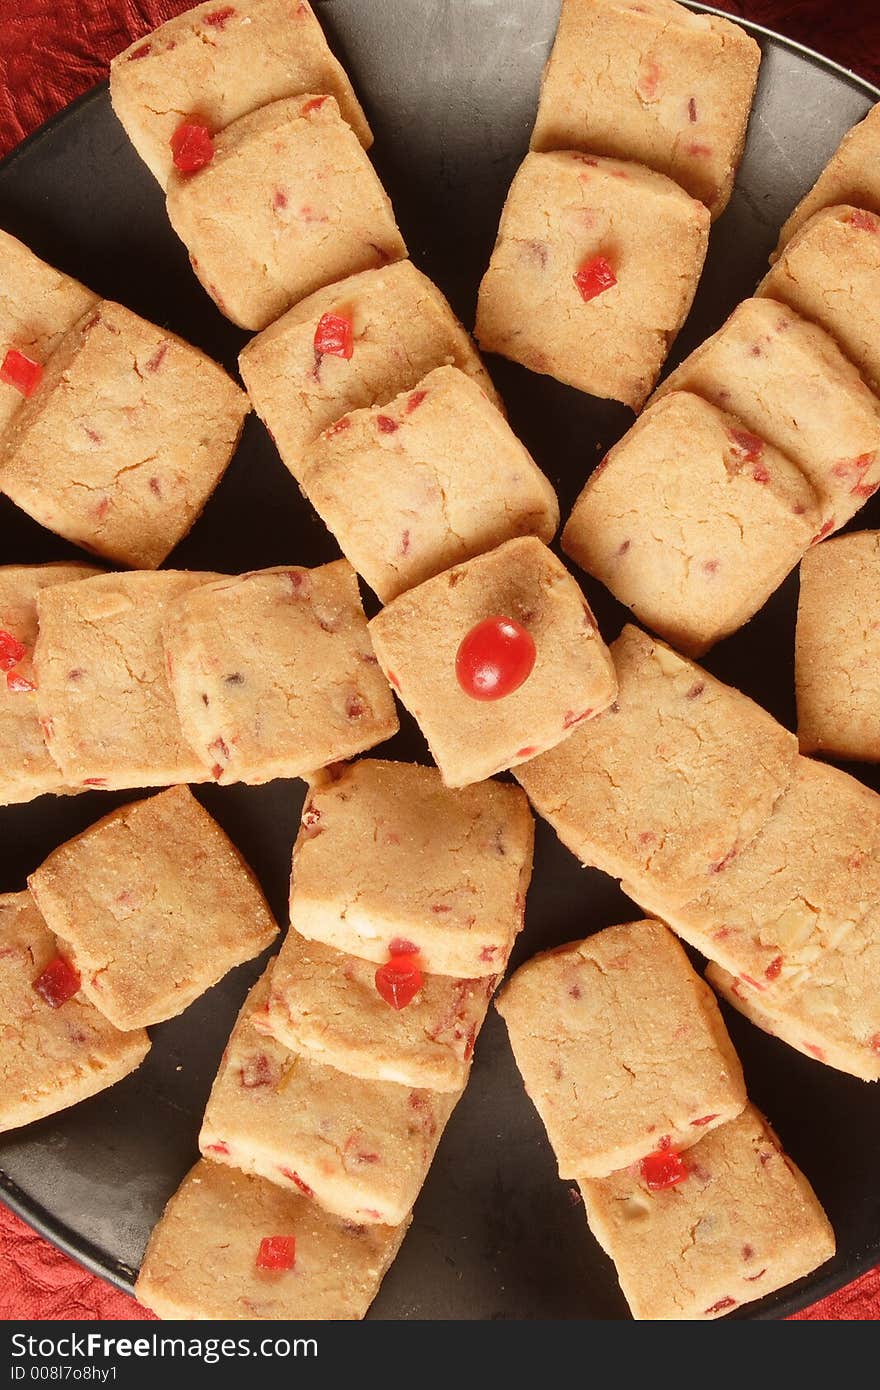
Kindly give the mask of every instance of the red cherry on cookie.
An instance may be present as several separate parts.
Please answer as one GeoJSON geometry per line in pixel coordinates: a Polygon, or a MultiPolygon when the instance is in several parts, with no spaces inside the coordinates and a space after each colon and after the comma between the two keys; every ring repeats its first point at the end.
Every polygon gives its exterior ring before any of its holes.
{"type": "Polygon", "coordinates": [[[0,366],[0,380],[13,387],[26,398],[31,396],[39,385],[43,374],[43,366],[16,349],[10,349],[5,355],[0,366]]]}
{"type": "Polygon", "coordinates": [[[191,174],[197,172],[210,163],[214,155],[214,146],[210,132],[205,125],[191,122],[184,122],[175,131],[171,137],[170,142],[175,167],[180,173],[191,174]]]}
{"type": "Polygon", "coordinates": [[[584,301],[588,302],[618,283],[617,278],[611,265],[607,258],[600,255],[586,263],[574,274],[573,279],[575,284],[584,301]]]}
{"type": "Polygon", "coordinates": [[[423,986],[423,976],[414,954],[393,954],[390,960],[378,968],[375,975],[375,983],[378,994],[389,1005],[399,1011],[410,1003],[423,986]]]}
{"type": "Polygon", "coordinates": [[[11,671],[16,665],[22,661],[26,654],[26,648],[8,631],[0,630],[0,670],[11,671]]]}
{"type": "Polygon", "coordinates": [[[334,355],[350,360],[353,355],[353,324],[349,318],[331,313],[324,313],[320,319],[315,330],[314,341],[315,352],[324,355],[334,355]]]}
{"type": "Polygon", "coordinates": [[[260,1269],[279,1271],[293,1269],[295,1262],[295,1236],[274,1236],[262,1238],[256,1259],[256,1266],[260,1269]]]}
{"type": "Polygon", "coordinates": [[[456,658],[456,675],[463,692],[475,700],[488,701],[504,698],[520,688],[532,672],[536,657],[534,640],[529,632],[515,620],[502,615],[495,615],[481,621],[466,634],[459,647],[456,658]]]}
{"type": "Polygon", "coordinates": [[[33,983],[34,990],[53,1008],[59,1008],[79,991],[81,983],[79,973],[65,958],[59,955],[52,959],[38,978],[33,983]]]}
{"type": "Polygon", "coordinates": [[[650,1191],[660,1191],[675,1186],[686,1179],[689,1171],[681,1155],[670,1147],[665,1147],[648,1155],[641,1161],[640,1172],[650,1191]]]}

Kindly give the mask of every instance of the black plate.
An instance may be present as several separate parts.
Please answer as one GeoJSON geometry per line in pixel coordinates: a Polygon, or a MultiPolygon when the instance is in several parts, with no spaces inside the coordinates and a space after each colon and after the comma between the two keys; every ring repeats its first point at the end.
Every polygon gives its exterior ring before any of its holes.
{"type": "MultiPolygon", "coordinates": [[[[476,289],[490,252],[505,191],[528,143],[541,68],[555,29],[559,0],[318,0],[319,15],[354,77],[376,132],[375,156],[415,261],[444,288],[466,323],[472,323],[476,289]]],[[[522,1089],[500,1020],[492,1013],[478,1044],[472,1080],[443,1140],[402,1251],[387,1277],[370,1316],[391,1319],[615,1319],[628,1316],[610,1263],[595,1244],[567,1185],[560,1183],[542,1126],[522,1089]]],[[[202,1109],[236,1010],[260,966],[240,967],[178,1018],[153,1030],[153,1052],[138,1072],[100,1097],[2,1138],[0,1189],[11,1207],[82,1262],[123,1287],[130,1287],[149,1232],[193,1159],[202,1109]]],[[[101,86],[31,138],[0,166],[0,224],[55,264],[156,322],[167,324],[232,368],[244,336],[225,321],[200,289],[166,220],[160,191],[127,142],[101,86]]],[[[759,279],[782,220],[853,124],[880,94],[834,64],[757,29],[765,54],[745,159],[733,201],[715,230],[695,308],[677,346],[675,360],[716,328],[759,279]]],[[[837,1233],[839,1253],[818,1275],[743,1311],[742,1317],[780,1317],[811,1302],[880,1260],[880,1188],[876,1178],[880,1109],[870,1086],[810,1061],[726,1011],[753,1097],[814,1184],[837,1233]]],[[[302,499],[256,418],[250,419],[236,459],[194,532],[171,557],[172,566],[236,571],[279,564],[316,564],[336,557],[335,547],[302,499]]],[[[511,422],[559,490],[564,516],[596,458],[629,427],[631,413],[495,359],[491,368],[509,406],[511,422]]],[[[579,866],[541,824],[526,925],[513,964],[535,951],[641,915],[606,876],[579,866]]],[[[285,921],[289,859],[303,793],[301,782],[279,782],[264,788],[206,788],[197,794],[229,831],[260,876],[280,921],[285,921]]],[[[797,582],[793,578],[749,626],[713,652],[706,665],[793,726],[792,646],[797,582]]],[[[96,793],[0,811],[0,891],[18,890],[49,850],[131,796],[96,793]]],[[[72,558],[75,550],[0,501],[0,563],[72,558]]],[[[609,641],[626,615],[599,586],[584,584],[609,641]]],[[[404,731],[381,754],[429,762],[419,732],[404,718],[404,731]]],[[[880,525],[880,495],[855,519],[858,527],[880,525]]],[[[877,786],[877,770],[854,769],[877,786]]]]}

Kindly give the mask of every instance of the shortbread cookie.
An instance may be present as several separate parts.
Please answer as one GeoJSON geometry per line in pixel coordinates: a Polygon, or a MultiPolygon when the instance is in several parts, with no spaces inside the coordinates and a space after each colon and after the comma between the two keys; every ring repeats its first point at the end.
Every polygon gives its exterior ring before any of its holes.
{"type": "Polygon", "coordinates": [[[167,612],[184,594],[217,577],[211,574],[164,571],[153,573],[112,574],[43,590],[38,597],[39,633],[35,650],[37,705],[48,750],[69,786],[117,789],[206,780],[211,772],[186,741],[167,677],[162,631],[167,612]]]}
{"type": "Polygon", "coordinates": [[[76,972],[43,920],[29,892],[0,895],[0,1132],[12,1129],[68,1107],[109,1087],[136,1068],[150,1049],[149,1037],[141,1030],[120,1032],[82,996],[76,972]]]}
{"type": "Polygon", "coordinates": [[[528,1094],[540,1114],[558,1162],[560,1177],[605,1176],[663,1147],[689,1148],[709,1131],[738,1115],[747,1101],[742,1071],[711,992],[691,967],[681,946],[660,922],[644,921],[606,928],[590,938],[536,956],[517,971],[500,994],[496,1006],[506,1022],[514,1055],[528,1094]]]}
{"type": "Polygon", "coordinates": [[[880,214],[880,103],[872,108],[864,119],[849,130],[812,188],[802,199],[782,227],[775,255],[777,256],[799,228],[818,211],[826,207],[847,204],[880,214]]]}
{"type": "Polygon", "coordinates": [[[247,344],[239,358],[241,374],[255,408],[271,434],[286,467],[301,481],[304,453],[323,430],[350,411],[387,403],[400,393],[415,388],[421,378],[437,366],[455,366],[472,378],[501,410],[503,406],[474,345],[438,288],[408,260],[356,274],[307,297],[247,344]]]}
{"type": "Polygon", "coordinates": [[[353,756],[392,736],[399,727],[392,694],[373,653],[354,572],[345,560],[313,569],[279,568],[221,579],[186,594],[167,612],[164,632],[169,678],[184,734],[217,781],[262,783],[278,777],[301,776],[333,761],[353,756]]]}
{"type": "Polygon", "coordinates": [[[441,1134],[461,1092],[441,1093],[350,1076],[292,1052],[254,1025],[254,1016],[264,1013],[269,995],[266,976],[250,992],[233,1031],[208,1102],[199,1141],[203,1156],[257,1175],[313,1198],[326,1210],[356,1222],[396,1225],[405,1221],[425,1179],[441,1134]]]}
{"type": "MultiPolygon", "coordinates": [[[[0,229],[0,367],[5,362],[9,353],[20,353],[39,368],[43,370],[52,353],[65,334],[97,300],[97,296],[78,282],[42,261],[25,244],[0,229]]],[[[23,391],[0,376],[0,435],[4,431],[25,398],[23,391]]],[[[36,383],[42,378],[42,370],[32,374],[36,383]]],[[[28,382],[28,389],[37,389],[28,382]]]]}
{"type": "Polygon", "coordinates": [[[135,1288],[136,1299],[165,1320],[213,1320],[334,1321],[363,1319],[385,1274],[396,1255],[410,1223],[408,1216],[397,1228],[357,1224],[329,1214],[313,1201],[254,1176],[202,1160],[193,1167],[167,1205],[149,1241],[135,1288]]]}
{"type": "Polygon", "coordinates": [[[791,785],[755,839],[691,902],[666,912],[670,926],[699,950],[770,996],[811,972],[824,958],[837,951],[880,899],[880,797],[842,771],[799,757],[791,785]]]}
{"type": "Polygon", "coordinates": [[[741,156],[761,58],[760,47],[743,29],[719,16],[696,14],[671,0],[564,0],[555,42],[543,76],[539,109],[531,143],[532,150],[580,150],[638,161],[671,177],[717,217],[727,205],[741,156]]]}
{"type": "Polygon", "coordinates": [[[373,962],[384,963],[395,953],[418,952],[418,965],[427,973],[467,979],[501,974],[522,922],[532,865],[534,826],[525,797],[514,786],[486,781],[455,791],[444,786],[436,769],[365,759],[320,780],[310,789],[293,855],[290,918],[301,935],[373,962]]]}
{"type": "Polygon", "coordinates": [[[669,179],[637,164],[567,152],[528,155],[514,178],[501,217],[498,238],[479,290],[476,336],[481,346],[593,395],[616,399],[638,410],[651,390],[670,347],[690,309],[707,250],[709,218],[706,208],[669,179]]]}
{"type": "Polygon", "coordinates": [[[114,110],[139,154],[164,188],[173,170],[171,140],[183,119],[195,116],[215,132],[243,116],[279,99],[316,91],[331,94],[366,149],[372,142],[372,134],[345,71],[332,54],[311,6],[303,0],[236,0],[233,5],[211,0],[171,19],[135,42],[110,62],[110,93],[114,110]]]}
{"type": "Polygon", "coordinates": [[[0,566],[0,805],[28,801],[46,792],[58,793],[67,790],[58,768],[48,752],[41,727],[37,702],[37,680],[33,662],[33,653],[37,635],[37,595],[43,590],[57,584],[67,584],[94,576],[100,572],[90,566],[74,563],[0,566]]]}
{"type": "Polygon", "coordinates": [[[229,463],[249,407],[246,396],[216,363],[175,335],[145,321],[119,305],[104,300],[66,333],[46,366],[40,386],[16,414],[0,446],[0,489],[39,523],[98,555],[131,567],[155,568],[190,530],[229,463]]]}
{"type": "Polygon", "coordinates": [[[756,1109],[749,1105],[741,1116],[709,1134],[682,1158],[686,1176],[670,1185],[654,1188],[639,1169],[628,1169],[601,1180],[583,1180],[580,1185],[591,1231],[615,1263],[622,1290],[637,1320],[699,1320],[715,1318],[797,1280],[826,1262],[835,1252],[834,1233],[807,1179],[784,1153],[776,1136],[756,1109]]]}
{"type": "Polygon", "coordinates": [[[641,620],[681,651],[697,656],[751,619],[800,559],[820,525],[816,495],[795,463],[748,430],[735,418],[687,392],[674,392],[651,405],[594,470],[573,509],[561,538],[564,551],[601,582],[641,620]]]}
{"type": "Polygon", "coordinates": [[[798,717],[798,735],[802,751],[872,762],[880,761],[880,531],[865,531],[838,537],[810,551],[801,564],[795,651],[795,677],[798,717]]]}
{"type": "MultiPolygon", "coordinates": [[[[447,786],[464,786],[521,763],[567,738],[575,726],[610,705],[617,687],[611,658],[580,588],[564,567],[538,539],[527,537],[508,541],[489,553],[455,567],[396,598],[369,625],[374,648],[385,674],[419,724],[447,786]],[[481,694],[472,668],[480,664],[486,625],[498,627],[498,619],[513,636],[516,673],[495,665],[500,677],[515,676],[518,683],[499,698],[481,694]],[[530,657],[534,663],[521,681],[530,657]]],[[[495,642],[489,632],[486,665],[493,665],[495,642]]]]}
{"type": "Polygon", "coordinates": [[[788,455],[801,469],[815,489],[824,513],[818,540],[845,523],[880,486],[880,404],[828,334],[784,305],[765,298],[744,300],[717,333],[695,350],[662,384],[655,398],[676,390],[691,391],[741,419],[744,428],[788,455]]]}
{"type": "Polygon", "coordinates": [[[829,332],[875,393],[880,392],[880,216],[849,206],[837,206],[820,211],[799,229],[755,293],[780,301],[829,332]]]}
{"type": "Polygon", "coordinates": [[[69,946],[82,978],[83,993],[119,1028],[132,1028],[157,1023],[176,1015],[235,966],[259,954],[274,938],[278,930],[256,878],[228,837],[185,787],[175,787],[149,799],[119,808],[52,853],[29,879],[29,886],[50,928],[69,946]]]}
{"type": "Polygon", "coordinates": [[[465,980],[423,973],[418,994],[402,1008],[392,1007],[378,991],[376,964],[305,938],[292,925],[271,971],[266,1027],[286,1047],[354,1076],[432,1090],[460,1092],[466,1082],[476,1040],[497,980],[495,976],[465,980]]]}
{"type": "Polygon", "coordinates": [[[456,367],[446,366],[433,370],[416,385],[387,403],[346,414],[322,433],[305,455],[300,485],[355,568],[385,603],[446,569],[481,554],[516,536],[532,534],[549,543],[560,521],[554,489],[481,388],[456,367]]]}
{"type": "Polygon", "coordinates": [[[334,97],[313,94],[274,102],[238,119],[214,136],[212,160],[196,173],[173,172],[168,181],[167,210],[173,227],[188,249],[194,272],[223,313],[239,326],[259,331],[303,297],[350,274],[406,257],[407,252],[385,192],[357,138],[342,117],[334,97]]]}
{"type": "Polygon", "coordinates": [[[659,915],[692,899],[725,870],[760,830],[791,781],[798,752],[795,738],[750,699],[630,625],[611,647],[620,689],[613,706],[557,748],[516,771],[534,806],[577,858],[625,881],[626,889],[646,910],[659,915]]]}

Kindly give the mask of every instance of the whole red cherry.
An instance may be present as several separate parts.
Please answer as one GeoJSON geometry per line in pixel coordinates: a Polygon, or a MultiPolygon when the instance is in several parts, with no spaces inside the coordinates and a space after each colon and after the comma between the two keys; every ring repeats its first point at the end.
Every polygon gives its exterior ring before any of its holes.
{"type": "Polygon", "coordinates": [[[480,622],[469,631],[460,644],[456,658],[456,675],[462,690],[471,698],[483,701],[497,700],[508,696],[521,687],[531,674],[536,658],[535,643],[530,633],[514,619],[501,615],[493,615],[480,622]]]}

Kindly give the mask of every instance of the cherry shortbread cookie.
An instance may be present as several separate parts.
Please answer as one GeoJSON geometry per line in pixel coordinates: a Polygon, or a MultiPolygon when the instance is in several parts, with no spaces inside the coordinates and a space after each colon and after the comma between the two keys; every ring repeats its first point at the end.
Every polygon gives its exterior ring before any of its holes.
{"type": "Polygon", "coordinates": [[[719,16],[696,14],[671,0],[564,0],[558,32],[543,76],[539,109],[531,142],[532,150],[578,150],[636,160],[672,178],[718,216],[727,205],[741,156],[761,58],[760,46],[740,27],[719,16]]]}
{"type": "Polygon", "coordinates": [[[563,550],[632,609],[636,617],[682,651],[697,656],[750,619],[800,559],[821,524],[814,490],[791,460],[716,407],[687,392],[674,392],[649,407],[625,436],[596,467],[576,503],[562,535],[563,550]]]}
{"type": "Polygon", "coordinates": [[[355,1077],[290,1051],[254,1023],[266,1013],[269,985],[265,976],[249,994],[233,1030],[208,1102],[199,1140],[204,1157],[250,1172],[315,1199],[326,1210],[355,1222],[397,1225],[406,1218],[422,1186],[441,1135],[461,1092],[443,1093],[355,1077]]]}
{"type": "Polygon", "coordinates": [[[169,679],[184,734],[216,781],[261,783],[279,777],[301,776],[331,762],[355,755],[390,737],[399,729],[392,694],[373,653],[354,571],[344,560],[313,569],[281,568],[225,578],[186,593],[167,613],[164,630],[169,679]]]}
{"type": "Polygon", "coordinates": [[[639,1161],[659,1148],[687,1148],[741,1112],[747,1100],[742,1071],[711,991],[693,970],[678,942],[660,922],[646,921],[610,927],[588,939],[537,956],[521,967],[502,990],[496,1006],[506,1022],[514,1055],[525,1086],[544,1123],[563,1178],[605,1175],[639,1161]]]}
{"type": "Polygon", "coordinates": [[[52,853],[29,879],[29,886],[50,928],[68,945],[86,996],[119,1028],[146,1026],[174,1017],[236,965],[257,955],[272,942],[278,930],[257,880],[231,841],[186,787],[178,787],[116,810],[52,853]]]}
{"type": "Polygon", "coordinates": [[[723,873],[760,830],[792,780],[797,756],[797,739],[748,698],[633,626],[627,626],[611,648],[619,682],[618,698],[607,711],[578,730],[561,745],[515,771],[538,813],[548,820],[564,844],[581,860],[624,881],[627,892],[649,912],[664,916],[663,908],[689,901],[723,873]]]}
{"type": "Polygon", "coordinates": [[[678,1160],[627,1169],[600,1180],[583,1179],[580,1184],[591,1231],[615,1264],[621,1287],[636,1320],[712,1320],[786,1285],[818,1268],[835,1253],[834,1233],[808,1181],[782,1149],[776,1136],[756,1109],[749,1105],[739,1117],[711,1132],[678,1160]]]}
{"type": "Polygon", "coordinates": [[[136,41],[110,62],[110,91],[113,108],[137,151],[164,188],[173,170],[172,137],[186,119],[204,123],[210,132],[220,130],[242,116],[279,99],[317,91],[335,96],[343,115],[366,148],[373,142],[370,129],[344,69],[331,53],[317,19],[306,0],[236,0],[235,5],[209,0],[170,20],[136,41]]]}
{"type": "Polygon", "coordinates": [[[839,146],[809,192],[803,197],[782,227],[775,255],[776,257],[805,222],[823,208],[848,204],[880,215],[880,103],[871,108],[866,117],[845,134],[839,146]]]}
{"type": "Polygon", "coordinates": [[[164,1320],[358,1320],[364,1317],[409,1227],[409,1217],[396,1227],[357,1224],[330,1214],[313,1201],[260,1178],[200,1159],[171,1198],[150,1238],[135,1288],[136,1299],[164,1320]]]}
{"type": "Polygon", "coordinates": [[[322,779],[310,788],[294,850],[290,902],[292,923],[303,936],[380,964],[391,956],[413,954],[427,973],[467,979],[501,974],[522,923],[532,864],[534,825],[526,800],[518,788],[487,780],[457,791],[444,786],[437,769],[365,759],[322,779]]]}
{"type": "Polygon", "coordinates": [[[0,1131],[5,1131],[60,1111],[108,1087],[133,1071],[148,1053],[150,1044],[147,1034],[138,1028],[124,1033],[115,1027],[82,995],[79,974],[46,925],[30,893],[0,894],[0,1131]]]}
{"type": "Polygon", "coordinates": [[[261,330],[301,298],[348,275],[406,257],[406,247],[396,225],[389,200],[369,160],[332,96],[312,95],[274,102],[236,120],[213,139],[211,159],[194,172],[173,171],[168,184],[167,211],[173,227],[188,249],[194,272],[222,312],[240,327],[261,330]]]}
{"type": "Polygon", "coordinates": [[[710,218],[706,208],[666,177],[635,164],[564,151],[528,155],[514,178],[501,216],[498,237],[479,291],[476,336],[481,346],[596,396],[613,398],[638,410],[652,389],[671,344],[689,312],[705,258],[710,218]]]}
{"type": "Polygon", "coordinates": [[[568,737],[578,724],[595,716],[613,701],[618,686],[611,658],[581,589],[559,560],[536,538],[526,537],[508,541],[489,553],[456,566],[394,599],[369,624],[375,652],[389,680],[419,724],[447,786],[463,786],[524,762],[568,737]]]}
{"type": "Polygon", "coordinates": [[[386,404],[365,408],[343,416],[323,432],[306,453],[300,481],[304,492],[335,537],[349,560],[385,603],[453,565],[481,554],[514,536],[532,534],[549,543],[560,521],[554,489],[479,385],[454,366],[442,366],[386,404]]]}
{"type": "Polygon", "coordinates": [[[68,789],[46,747],[37,704],[37,679],[33,659],[37,633],[37,597],[41,591],[57,584],[68,584],[95,576],[100,572],[89,566],[73,563],[0,566],[0,747],[3,753],[0,768],[0,805],[29,801],[46,792],[59,793],[68,789]]]}

